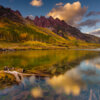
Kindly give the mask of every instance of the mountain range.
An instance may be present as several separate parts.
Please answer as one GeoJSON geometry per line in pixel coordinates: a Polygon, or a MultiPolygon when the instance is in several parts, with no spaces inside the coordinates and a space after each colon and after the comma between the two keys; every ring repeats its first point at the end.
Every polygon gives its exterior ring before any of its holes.
{"type": "Polygon", "coordinates": [[[64,20],[61,20],[57,18],[55,19],[52,17],[47,18],[44,16],[38,17],[37,15],[33,20],[28,17],[24,18],[18,10],[16,11],[15,11],[10,8],[6,8],[2,6],[0,6],[0,48],[4,48],[21,49],[46,49],[63,48],[68,48],[85,47],[83,48],[91,47],[95,47],[99,46],[100,42],[100,38],[95,36],[82,33],[80,30],[67,24],[64,20]]]}
{"type": "Polygon", "coordinates": [[[40,17],[40,18],[37,16],[36,16],[33,22],[34,22],[34,24],[40,27],[48,28],[49,29],[55,33],[61,36],[66,39],[67,39],[67,36],[71,36],[84,41],[89,42],[100,42],[100,38],[95,37],[92,35],[85,34],[81,32],[79,32],[81,31],[76,28],[69,25],[63,20],[57,19],[59,18],[53,19],[53,17],[46,18],[43,16],[40,17]]]}

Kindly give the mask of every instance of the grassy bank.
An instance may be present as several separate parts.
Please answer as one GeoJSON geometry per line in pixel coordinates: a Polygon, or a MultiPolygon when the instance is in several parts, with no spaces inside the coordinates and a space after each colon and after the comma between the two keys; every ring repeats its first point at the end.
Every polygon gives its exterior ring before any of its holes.
{"type": "Polygon", "coordinates": [[[57,46],[50,44],[37,41],[32,41],[20,42],[14,43],[10,42],[0,41],[0,49],[1,51],[8,50],[47,50],[52,49],[50,50],[55,49],[78,49],[76,48],[81,49],[88,49],[86,48],[91,49],[100,48],[100,44],[95,44],[89,43],[91,44],[87,43],[81,43],[76,46],[72,43],[71,42],[67,44],[69,45],[65,47],[66,46],[57,46]]]}

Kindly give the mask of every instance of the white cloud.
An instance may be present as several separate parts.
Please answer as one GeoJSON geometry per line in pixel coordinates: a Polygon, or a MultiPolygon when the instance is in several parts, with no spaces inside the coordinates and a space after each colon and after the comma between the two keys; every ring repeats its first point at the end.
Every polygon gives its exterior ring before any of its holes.
{"type": "Polygon", "coordinates": [[[94,36],[100,37],[100,28],[95,30],[94,30],[90,32],[87,32],[87,34],[96,35],[94,36]]]}
{"type": "Polygon", "coordinates": [[[68,95],[73,94],[74,96],[78,96],[80,93],[82,89],[86,89],[86,85],[82,80],[81,76],[79,74],[79,70],[77,69],[73,69],[69,71],[63,75],[55,76],[49,79],[48,78],[46,82],[50,85],[55,89],[57,93],[64,93],[68,95]]]}
{"type": "Polygon", "coordinates": [[[92,11],[90,12],[85,16],[87,17],[100,15],[100,12],[92,11]]]}
{"type": "Polygon", "coordinates": [[[38,7],[43,5],[43,4],[42,0],[33,0],[29,3],[33,6],[37,6],[38,7]]]}
{"type": "Polygon", "coordinates": [[[82,9],[81,4],[78,0],[77,2],[72,3],[74,4],[67,3],[63,6],[59,6],[55,8],[54,8],[46,15],[48,16],[52,16],[54,18],[58,18],[62,20],[64,20],[69,24],[74,26],[78,23],[77,22],[81,21],[87,10],[87,7],[84,6],[82,9]]]}
{"type": "Polygon", "coordinates": [[[64,4],[61,2],[59,3],[57,3],[56,6],[62,6],[64,4]]]}
{"type": "Polygon", "coordinates": [[[34,16],[32,15],[27,16],[32,20],[34,20],[34,16]]]}
{"type": "Polygon", "coordinates": [[[100,20],[98,19],[89,19],[85,21],[80,23],[78,26],[80,27],[84,26],[91,27],[95,27],[98,22],[99,24],[100,20]]]}

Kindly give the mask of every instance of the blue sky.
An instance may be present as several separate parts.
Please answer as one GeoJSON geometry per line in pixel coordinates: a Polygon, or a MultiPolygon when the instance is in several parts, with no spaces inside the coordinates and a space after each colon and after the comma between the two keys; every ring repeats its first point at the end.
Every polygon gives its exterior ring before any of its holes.
{"type": "MultiPolygon", "coordinates": [[[[36,16],[42,16],[40,15],[44,16],[51,12],[52,11],[53,13],[53,8],[55,8],[57,3],[63,3],[63,5],[61,6],[63,6],[68,3],[72,4],[78,1],[76,0],[41,0],[42,4],[39,6],[32,5],[29,3],[33,1],[31,0],[0,0],[0,5],[2,5],[6,7],[9,7],[15,10],[19,10],[23,16],[31,15],[36,16]]],[[[82,17],[81,20],[77,21],[79,22],[77,23],[86,22],[86,20],[98,20],[96,19],[100,20],[100,14],[87,17],[85,17],[85,15],[92,11],[99,12],[100,12],[100,0],[79,0],[80,4],[81,4],[81,8],[85,7],[83,6],[88,7],[86,12],[80,17],[82,17]]],[[[92,26],[84,25],[80,27],[81,31],[86,32],[92,31],[99,28],[100,24],[98,21],[92,28],[92,26]]],[[[65,19],[66,23],[67,21],[65,17],[65,19]]],[[[65,16],[66,17],[66,14],[64,14],[65,16]]],[[[57,9],[56,9],[57,11],[59,10],[57,9]]],[[[65,13],[67,13],[66,11],[65,13]]],[[[50,15],[52,15],[51,13],[50,15]]],[[[71,22],[71,19],[70,20],[71,22]]]]}

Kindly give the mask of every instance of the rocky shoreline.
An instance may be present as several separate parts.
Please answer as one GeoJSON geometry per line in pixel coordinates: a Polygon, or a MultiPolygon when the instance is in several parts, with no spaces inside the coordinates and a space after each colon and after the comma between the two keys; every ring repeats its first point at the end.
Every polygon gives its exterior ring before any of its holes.
{"type": "Polygon", "coordinates": [[[0,51],[16,51],[16,49],[10,49],[0,48],[0,51]]]}

